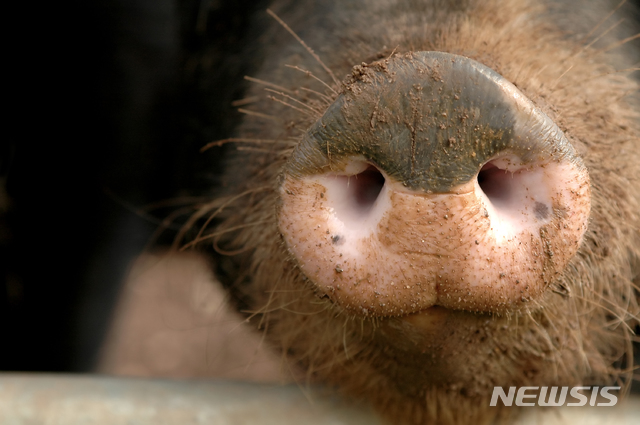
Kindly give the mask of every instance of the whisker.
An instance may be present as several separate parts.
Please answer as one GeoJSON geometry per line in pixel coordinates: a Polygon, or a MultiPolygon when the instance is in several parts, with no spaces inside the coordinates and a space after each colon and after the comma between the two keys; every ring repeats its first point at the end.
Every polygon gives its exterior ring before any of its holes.
{"type": "Polygon", "coordinates": [[[533,79],[537,79],[540,74],[548,67],[548,64],[546,64],[541,67],[533,74],[531,78],[533,79]]]}
{"type": "Polygon", "coordinates": [[[614,29],[624,21],[624,19],[621,19],[612,25],[606,30],[593,40],[582,48],[581,51],[583,51],[589,48],[607,34],[614,29]]]}
{"type": "Polygon", "coordinates": [[[330,97],[317,91],[305,87],[301,87],[300,89],[314,94],[320,97],[325,100],[328,105],[332,100],[330,97]]]}
{"type": "MultiPolygon", "coordinates": [[[[568,62],[585,52],[588,49],[594,44],[607,34],[614,29],[624,21],[624,19],[620,19],[599,35],[590,42],[585,45],[576,52],[568,57],[564,62],[568,62]]],[[[562,77],[563,77],[573,68],[573,64],[571,64],[568,69],[563,72],[556,80],[551,87],[554,89],[562,77]]],[[[601,21],[597,26],[601,25],[605,21],[601,21]]],[[[626,1],[624,0],[618,7],[619,7],[626,1]]],[[[591,30],[590,34],[594,31],[595,30],[591,30]]]]}
{"type": "MultiPolygon", "coordinates": [[[[545,327],[540,323],[529,313],[528,318],[534,325],[534,329],[543,340],[546,344],[548,348],[551,352],[556,352],[557,348],[554,344],[551,336],[545,327]]],[[[553,363],[556,377],[559,369],[567,369],[564,365],[565,363],[561,356],[557,356],[559,364],[553,363]]],[[[552,320],[548,315],[547,311],[543,311],[543,313],[547,318],[547,320],[556,331],[556,329],[552,320]]],[[[588,360],[584,356],[583,361],[588,360]]]]}
{"type": "Polygon", "coordinates": [[[339,87],[339,82],[333,73],[324,63],[316,53],[308,46],[306,44],[293,30],[272,11],[268,8],[266,12],[270,15],[298,41],[307,51],[323,68],[329,75],[332,79],[335,85],[339,87]]]}
{"type": "Polygon", "coordinates": [[[572,63],[551,85],[551,89],[554,90],[561,79],[572,69],[574,65],[572,63]]]}
{"type": "Polygon", "coordinates": [[[603,305],[604,302],[612,303],[604,297],[600,296],[600,301],[592,300],[585,297],[579,297],[577,298],[588,304],[592,305],[596,308],[602,309],[618,319],[620,324],[627,329],[631,333],[635,332],[633,330],[627,322],[628,318],[626,319],[622,317],[617,313],[613,310],[603,305]]]}
{"type": "Polygon", "coordinates": [[[240,151],[248,151],[266,153],[276,153],[271,149],[260,148],[252,147],[238,147],[237,150],[240,151]]]}
{"type": "Polygon", "coordinates": [[[342,343],[344,352],[346,359],[350,359],[350,356],[348,352],[347,343],[347,326],[349,319],[349,317],[345,317],[345,321],[342,328],[343,334],[343,339],[342,343]]]}
{"type": "Polygon", "coordinates": [[[228,250],[225,250],[219,247],[218,242],[219,244],[219,238],[215,238],[213,242],[213,248],[218,254],[226,256],[232,256],[237,255],[251,249],[251,247],[249,246],[242,247],[232,251],[228,250]]]}
{"type": "Polygon", "coordinates": [[[214,238],[219,235],[246,228],[270,223],[269,219],[257,222],[251,223],[246,223],[241,225],[235,226],[230,227],[219,231],[204,235],[184,245],[180,249],[181,252],[204,241],[214,238]]]}
{"type": "Polygon", "coordinates": [[[105,187],[103,190],[104,194],[110,198],[115,202],[127,210],[136,215],[155,225],[159,225],[163,223],[163,221],[156,217],[150,214],[144,207],[142,208],[137,207],[119,196],[109,188],[105,187]]]}
{"type": "Polygon", "coordinates": [[[291,143],[280,139],[263,139],[241,138],[227,138],[212,142],[207,144],[200,149],[200,152],[203,152],[213,147],[219,147],[225,144],[230,143],[250,143],[267,144],[271,143],[275,144],[280,143],[285,144],[289,144],[291,143]]]}
{"type": "MultiPolygon", "coordinates": [[[[266,290],[265,293],[274,293],[285,294],[289,294],[302,293],[300,294],[308,293],[308,289],[306,288],[300,288],[298,289],[286,289],[270,290],[266,290]]],[[[315,302],[315,304],[325,304],[320,300],[317,301],[319,302],[315,302]]]]}
{"type": "Polygon", "coordinates": [[[315,118],[316,116],[310,112],[297,107],[286,102],[273,96],[268,96],[268,98],[272,100],[280,103],[290,108],[308,116],[315,118]]]}
{"type": "Polygon", "coordinates": [[[395,53],[399,47],[399,45],[396,45],[389,55],[387,56],[386,60],[390,59],[395,53]]]}
{"type": "Polygon", "coordinates": [[[290,305],[297,303],[302,297],[297,298],[280,305],[272,307],[269,307],[269,303],[256,311],[246,310],[241,311],[244,313],[251,314],[250,318],[258,314],[262,314],[271,313],[280,310],[282,310],[302,315],[307,315],[318,314],[313,312],[311,313],[307,312],[301,313],[303,312],[297,312],[284,308],[290,305]]]}
{"type": "Polygon", "coordinates": [[[618,47],[636,39],[640,38],[640,33],[634,35],[614,43],[600,50],[600,52],[607,52],[618,47]]]}
{"type": "Polygon", "coordinates": [[[204,230],[213,219],[228,206],[239,199],[247,195],[257,193],[266,190],[272,190],[271,186],[263,186],[253,189],[247,190],[233,197],[229,198],[223,203],[220,205],[220,200],[216,199],[197,210],[182,227],[182,228],[176,237],[174,242],[172,248],[176,250],[177,245],[182,239],[188,230],[192,228],[197,221],[212,210],[217,207],[216,211],[210,215],[199,231],[197,237],[201,236],[201,235],[204,230]]]}
{"type": "Polygon", "coordinates": [[[236,100],[231,102],[231,107],[237,107],[257,102],[261,99],[257,96],[254,96],[250,97],[236,100]]]}
{"type": "Polygon", "coordinates": [[[294,92],[284,87],[271,82],[248,76],[245,76],[244,79],[253,82],[273,88],[287,93],[294,94],[294,92]]]}
{"type": "Polygon", "coordinates": [[[322,80],[314,75],[311,71],[307,70],[304,69],[297,66],[289,65],[285,64],[285,67],[291,68],[304,73],[309,77],[313,78],[314,79],[325,86],[327,88],[336,95],[338,95],[338,92],[322,80]]]}
{"type": "Polygon", "coordinates": [[[209,198],[204,197],[182,196],[183,197],[178,197],[164,200],[159,202],[151,203],[140,207],[140,210],[148,212],[157,209],[177,206],[185,204],[189,204],[194,205],[205,201],[209,198]]]}
{"type": "Polygon", "coordinates": [[[284,93],[280,92],[270,89],[266,88],[265,91],[271,92],[280,95],[297,103],[301,105],[318,114],[322,113],[309,105],[284,93]]]}
{"type": "MultiPolygon", "coordinates": [[[[297,311],[283,307],[281,307],[277,309],[284,311],[303,316],[310,316],[319,314],[326,310],[327,309],[323,309],[319,311],[315,312],[303,312],[297,311]]],[[[298,300],[293,301],[297,303],[298,300]]]]}
{"type": "Polygon", "coordinates": [[[630,72],[640,71],[640,67],[635,67],[633,68],[629,68],[618,70],[617,70],[610,72],[602,73],[584,80],[584,82],[592,81],[600,78],[615,74],[620,74],[630,72]]]}
{"type": "Polygon", "coordinates": [[[623,0],[604,17],[599,21],[599,23],[592,28],[592,30],[583,37],[583,40],[586,40],[588,38],[605,22],[619,9],[625,4],[627,0],[623,0]]]}
{"type": "Polygon", "coordinates": [[[181,231],[182,226],[174,226],[173,223],[177,218],[194,208],[193,206],[186,206],[170,213],[167,217],[166,216],[154,231],[145,246],[144,250],[146,251],[150,249],[155,243],[155,242],[166,229],[181,231]]]}
{"type": "Polygon", "coordinates": [[[262,113],[254,111],[248,110],[242,108],[238,108],[237,111],[244,114],[254,116],[261,118],[272,120],[277,120],[277,117],[262,113]]]}

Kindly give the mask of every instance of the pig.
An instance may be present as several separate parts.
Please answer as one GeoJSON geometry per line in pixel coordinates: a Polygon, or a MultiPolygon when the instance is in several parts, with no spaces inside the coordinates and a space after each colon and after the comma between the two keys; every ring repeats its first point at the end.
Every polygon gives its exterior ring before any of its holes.
{"type": "Polygon", "coordinates": [[[199,205],[176,240],[185,250],[200,246],[211,253],[216,274],[239,308],[279,348],[285,361],[304,367],[308,381],[333,385],[352,398],[368,400],[389,423],[488,423],[511,420],[519,409],[489,405],[493,387],[612,385],[628,386],[632,378],[634,329],[639,325],[640,227],[640,124],[638,84],[632,73],[639,57],[633,23],[616,24],[622,6],[606,1],[573,2],[437,0],[317,1],[276,1],[258,21],[273,20],[257,42],[259,66],[239,110],[246,115],[232,137],[210,143],[203,150],[227,148],[220,192],[208,202],[199,205]]]}

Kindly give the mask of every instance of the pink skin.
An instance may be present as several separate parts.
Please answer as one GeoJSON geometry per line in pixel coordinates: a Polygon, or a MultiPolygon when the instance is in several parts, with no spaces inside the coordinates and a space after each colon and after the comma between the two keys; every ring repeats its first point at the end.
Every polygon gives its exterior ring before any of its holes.
{"type": "Polygon", "coordinates": [[[339,171],[297,179],[286,175],[280,190],[279,226],[291,252],[295,256],[302,271],[321,291],[342,307],[357,314],[381,316],[404,316],[438,306],[449,309],[482,312],[501,312],[520,308],[537,299],[576,253],[586,229],[589,212],[589,180],[586,172],[568,162],[549,162],[523,166],[516,156],[504,152],[482,167],[480,177],[457,187],[449,193],[437,194],[416,193],[384,175],[384,181],[364,158],[353,158],[339,171]]]}

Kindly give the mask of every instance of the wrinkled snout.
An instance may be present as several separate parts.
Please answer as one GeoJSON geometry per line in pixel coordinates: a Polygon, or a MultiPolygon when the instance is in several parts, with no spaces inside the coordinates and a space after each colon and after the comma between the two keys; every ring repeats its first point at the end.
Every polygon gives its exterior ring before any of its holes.
{"type": "Polygon", "coordinates": [[[434,306],[477,312],[501,312],[516,309],[535,299],[557,278],[577,251],[587,226],[590,206],[589,178],[583,163],[558,127],[514,86],[492,70],[468,58],[440,52],[416,52],[355,68],[342,93],[319,120],[310,128],[286,165],[281,180],[278,222],[282,234],[301,271],[316,285],[318,291],[345,309],[359,315],[396,316],[419,312],[434,306]]]}

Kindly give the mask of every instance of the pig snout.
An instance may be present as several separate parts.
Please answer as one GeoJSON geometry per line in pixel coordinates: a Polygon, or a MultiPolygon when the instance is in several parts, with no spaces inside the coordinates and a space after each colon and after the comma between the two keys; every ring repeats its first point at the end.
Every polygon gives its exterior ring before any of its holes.
{"type": "Polygon", "coordinates": [[[198,209],[185,228],[195,228],[194,243],[207,244],[215,259],[215,271],[237,305],[281,352],[287,363],[301,366],[307,381],[336,387],[345,395],[369,402],[391,423],[487,423],[499,417],[512,418],[519,409],[490,406],[495,387],[604,385],[631,378],[632,333],[638,322],[638,195],[637,82],[621,74],[627,64],[569,35],[578,8],[557,11],[552,5],[518,0],[471,2],[297,2],[275,2],[271,14],[280,30],[266,30],[259,72],[247,78],[252,84],[242,101],[244,118],[234,137],[211,142],[207,146],[229,146],[221,196],[198,209]]]}
{"type": "Polygon", "coordinates": [[[561,273],[580,246],[587,224],[590,208],[589,178],[584,164],[560,129],[513,85],[486,66],[465,57],[439,52],[412,52],[354,68],[342,92],[304,136],[286,164],[281,175],[278,208],[278,227],[300,269],[321,294],[356,315],[402,316],[439,306],[454,310],[498,313],[521,308],[538,299],[561,273]]]}

